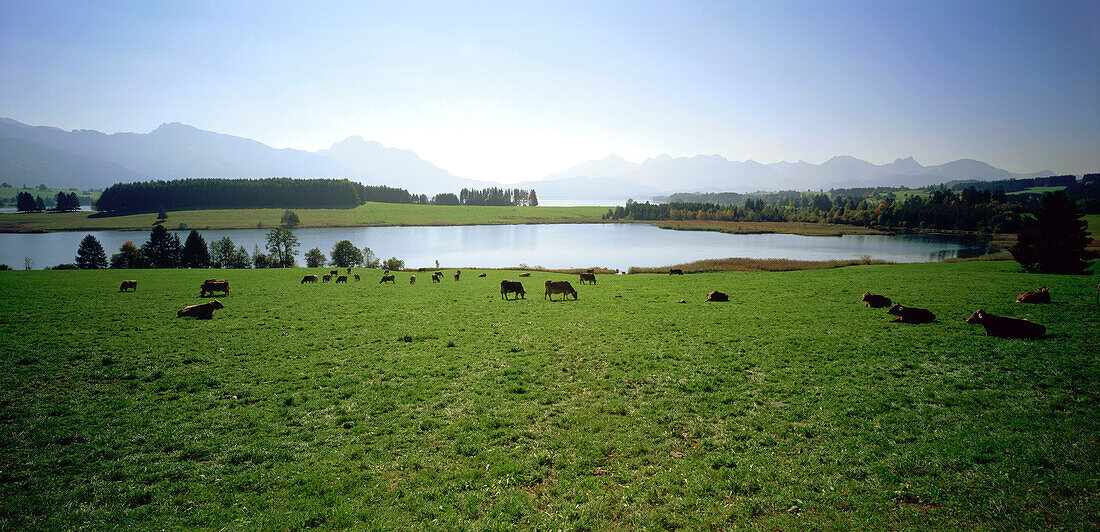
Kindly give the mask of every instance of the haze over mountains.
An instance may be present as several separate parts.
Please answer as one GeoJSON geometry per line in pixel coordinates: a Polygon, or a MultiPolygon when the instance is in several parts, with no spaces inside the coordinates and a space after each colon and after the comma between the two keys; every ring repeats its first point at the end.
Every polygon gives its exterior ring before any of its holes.
{"type": "Polygon", "coordinates": [[[105,134],[94,130],[72,130],[30,125],[0,117],[0,179],[14,185],[45,183],[55,187],[102,188],[114,183],[140,180],[208,177],[247,178],[278,177],[313,178],[347,178],[371,185],[388,185],[427,195],[490,186],[536,189],[541,199],[645,199],[652,195],[676,192],[745,192],[787,189],[799,190],[881,185],[917,187],[960,179],[986,180],[1054,175],[1048,171],[1018,174],[966,158],[938,166],[923,166],[910,157],[879,166],[850,156],[838,156],[818,165],[802,161],[764,164],[753,161],[730,161],[716,154],[687,157],[658,156],[635,164],[614,155],[590,161],[538,180],[509,185],[459,178],[411,152],[353,136],[317,152],[274,148],[250,139],[212,132],[177,123],[165,124],[150,132],[105,134]]]}

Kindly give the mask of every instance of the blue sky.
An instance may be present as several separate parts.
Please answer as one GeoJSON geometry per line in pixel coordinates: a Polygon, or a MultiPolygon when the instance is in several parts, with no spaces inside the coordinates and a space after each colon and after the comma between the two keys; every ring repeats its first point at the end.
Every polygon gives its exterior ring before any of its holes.
{"type": "Polygon", "coordinates": [[[511,182],[535,178],[614,153],[635,161],[659,155],[719,154],[733,160],[822,162],[835,155],[850,155],[880,164],[911,155],[925,165],[972,157],[1012,171],[1100,172],[1100,2],[555,2],[542,4],[470,2],[299,3],[187,2],[5,2],[0,5],[0,115],[33,124],[82,129],[146,132],[165,122],[181,122],[205,129],[256,139],[273,146],[317,150],[353,134],[412,151],[458,176],[511,182]]]}

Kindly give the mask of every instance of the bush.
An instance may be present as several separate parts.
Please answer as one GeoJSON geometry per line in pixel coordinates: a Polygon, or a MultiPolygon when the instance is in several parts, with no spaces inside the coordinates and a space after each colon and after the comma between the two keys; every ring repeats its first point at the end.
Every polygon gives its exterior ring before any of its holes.
{"type": "Polygon", "coordinates": [[[384,268],[389,270],[394,271],[402,270],[406,264],[401,260],[394,257],[389,258],[383,264],[384,268]]]}
{"type": "Polygon", "coordinates": [[[0,264],[0,271],[7,271],[12,270],[12,269],[9,265],[5,264],[0,264]]]}
{"type": "Polygon", "coordinates": [[[47,267],[46,269],[59,270],[77,270],[80,268],[76,264],[70,263],[63,263],[55,266],[51,268],[47,267]]]}

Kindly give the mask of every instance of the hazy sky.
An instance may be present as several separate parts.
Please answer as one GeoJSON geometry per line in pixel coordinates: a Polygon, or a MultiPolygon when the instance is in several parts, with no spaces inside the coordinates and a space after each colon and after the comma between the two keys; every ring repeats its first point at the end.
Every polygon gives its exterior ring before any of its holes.
{"type": "Polygon", "coordinates": [[[0,1],[0,115],[28,123],[72,129],[146,132],[168,121],[255,139],[273,146],[317,150],[353,134],[410,150],[458,176],[510,182],[535,178],[614,153],[635,161],[659,155],[719,154],[733,160],[821,162],[842,153],[880,164],[911,155],[925,165],[972,157],[1012,171],[1100,172],[1100,2],[676,2],[545,2],[535,6],[513,2],[286,2],[56,2],[0,1]]]}

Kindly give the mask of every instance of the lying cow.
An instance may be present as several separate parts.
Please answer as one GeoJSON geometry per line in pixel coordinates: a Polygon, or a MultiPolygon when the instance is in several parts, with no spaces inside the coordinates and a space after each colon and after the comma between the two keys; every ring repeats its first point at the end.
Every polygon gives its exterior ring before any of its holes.
{"type": "Polygon", "coordinates": [[[1021,303],[1050,303],[1051,301],[1047,287],[1043,286],[1036,291],[1030,291],[1019,294],[1015,301],[1021,303]]]}
{"type": "Polygon", "coordinates": [[[678,268],[674,268],[669,270],[669,275],[684,275],[683,270],[678,268]]]}
{"type": "Polygon", "coordinates": [[[963,321],[969,324],[979,324],[984,327],[988,336],[1007,338],[1040,338],[1046,333],[1046,327],[1028,320],[998,316],[986,313],[981,309],[979,309],[963,321]]]}
{"type": "Polygon", "coordinates": [[[579,281],[582,285],[587,283],[590,284],[596,284],[596,279],[594,274],[590,272],[585,273],[579,273],[580,278],[579,281]]]}
{"type": "Polygon", "coordinates": [[[516,281],[501,280],[501,293],[502,299],[507,299],[507,294],[511,293],[516,294],[516,298],[525,298],[525,291],[521,283],[516,281]]]}
{"type": "Polygon", "coordinates": [[[519,277],[529,277],[531,274],[529,272],[519,273],[519,277]]]}
{"type": "Polygon", "coordinates": [[[229,292],[229,282],[225,280],[208,279],[200,286],[200,297],[206,297],[208,293],[212,296],[215,291],[223,292],[227,296],[229,292]]]}
{"type": "Polygon", "coordinates": [[[318,279],[317,275],[311,275],[313,274],[309,275],[305,275],[302,280],[300,284],[311,283],[317,283],[318,279]]]}
{"type": "Polygon", "coordinates": [[[574,297],[574,301],[578,299],[578,294],[568,281],[553,281],[547,280],[545,283],[545,291],[544,298],[549,297],[553,301],[552,294],[563,294],[563,300],[570,294],[574,297]]]}
{"type": "Polygon", "coordinates": [[[209,302],[201,304],[188,306],[177,312],[177,317],[183,317],[187,316],[194,317],[198,319],[212,319],[213,311],[225,307],[217,300],[213,300],[209,302]]]}
{"type": "Polygon", "coordinates": [[[335,282],[336,284],[343,283],[347,283],[348,279],[347,275],[339,275],[336,280],[335,282]]]}
{"type": "Polygon", "coordinates": [[[324,274],[322,277],[322,283],[328,282],[332,279],[332,275],[330,274],[324,274]]]}
{"type": "Polygon", "coordinates": [[[487,276],[487,274],[485,273],[480,273],[478,276],[479,278],[483,278],[487,276]]]}
{"type": "Polygon", "coordinates": [[[872,308],[883,308],[891,306],[892,302],[889,298],[881,295],[873,294],[869,292],[865,292],[861,301],[865,302],[865,306],[872,308]]]}
{"type": "Polygon", "coordinates": [[[897,316],[892,322],[910,323],[912,324],[931,323],[935,321],[935,315],[927,309],[911,307],[903,307],[900,303],[896,303],[886,313],[897,316]]]}
{"type": "Polygon", "coordinates": [[[728,302],[729,298],[727,294],[719,291],[710,291],[706,297],[705,302],[728,302]]]}
{"type": "Polygon", "coordinates": [[[125,291],[129,289],[132,291],[136,291],[137,280],[124,280],[121,284],[119,290],[120,292],[125,291]]]}
{"type": "Polygon", "coordinates": [[[395,284],[395,277],[392,273],[388,275],[383,275],[379,283],[380,284],[387,282],[389,282],[393,284],[395,284]]]}
{"type": "Polygon", "coordinates": [[[357,282],[361,280],[360,274],[356,273],[354,275],[354,278],[357,282]]]}
{"type": "Polygon", "coordinates": [[[410,278],[410,284],[415,284],[416,278],[416,276],[415,275],[411,275],[410,278]]]}

